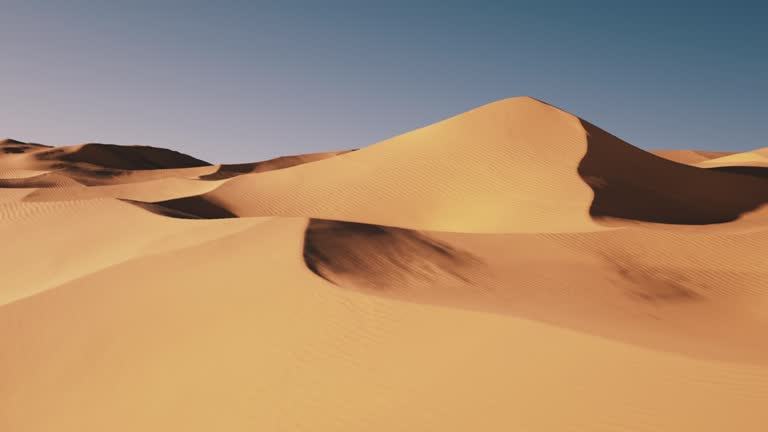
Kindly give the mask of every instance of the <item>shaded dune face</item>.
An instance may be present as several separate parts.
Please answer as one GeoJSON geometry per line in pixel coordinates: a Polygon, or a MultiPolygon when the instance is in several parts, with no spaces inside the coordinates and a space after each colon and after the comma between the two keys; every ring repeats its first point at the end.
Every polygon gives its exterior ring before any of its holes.
{"type": "Polygon", "coordinates": [[[768,180],[768,167],[752,166],[720,166],[722,167],[704,168],[712,171],[729,173],[755,177],[768,180]]]}
{"type": "Polygon", "coordinates": [[[217,219],[212,217],[204,217],[200,215],[201,211],[198,209],[200,208],[199,204],[195,206],[195,213],[190,213],[167,206],[156,203],[151,203],[126,199],[121,199],[122,202],[128,203],[155,214],[176,219],[217,219]]]}
{"type": "MultiPolygon", "coordinates": [[[[705,358],[763,363],[768,362],[768,353],[761,348],[760,318],[746,313],[737,313],[727,304],[732,300],[721,292],[747,292],[760,288],[758,280],[763,271],[756,261],[738,264],[737,269],[714,253],[689,259],[685,256],[703,242],[714,241],[704,236],[679,236],[673,234],[623,230],[586,233],[548,234],[488,234],[434,233],[368,224],[310,219],[305,230],[302,254],[306,267],[319,277],[340,288],[403,301],[496,313],[540,321],[636,345],[705,358]],[[663,261],[648,251],[655,251],[671,255],[663,261]]],[[[729,243],[721,244],[722,250],[727,253],[729,243]]]]}
{"type": "MultiPolygon", "coordinates": [[[[555,107],[530,98],[499,101],[340,157],[265,173],[240,175],[205,196],[237,216],[296,216],[396,226],[417,230],[467,232],[563,232],[601,230],[609,219],[684,225],[703,225],[729,222],[768,203],[768,190],[763,179],[732,172],[713,171],[670,161],[635,147],[597,127],[555,107]]],[[[700,158],[720,156],[718,152],[694,152],[700,158]]]]}
{"type": "MultiPolygon", "coordinates": [[[[145,209],[164,216],[174,217],[204,219],[225,219],[239,217],[223,207],[214,204],[203,196],[197,195],[188,197],[150,203],[148,206],[139,206],[145,209]]],[[[131,202],[135,205],[139,202],[131,202]]]]}
{"type": "Polygon", "coordinates": [[[0,140],[0,155],[5,154],[22,154],[36,151],[50,147],[41,144],[31,143],[27,143],[16,140],[10,139],[0,140]]]}
{"type": "Polygon", "coordinates": [[[670,152],[687,166],[647,153],[568,113],[529,97],[501,101],[357,151],[290,156],[257,163],[197,166],[199,160],[168,151],[91,145],[53,148],[8,141],[0,144],[0,285],[0,337],[10,349],[0,352],[0,408],[0,431],[94,431],[323,430],[528,431],[764,431],[768,379],[768,283],[767,182],[761,173],[763,150],[733,155],[688,151],[670,152]],[[699,163],[718,156],[725,161],[699,163]]]}
{"type": "Polygon", "coordinates": [[[469,283],[479,261],[470,254],[459,250],[418,231],[360,223],[311,219],[306,229],[303,252],[304,262],[311,271],[330,282],[342,286],[352,283],[381,292],[402,291],[409,287],[433,284],[448,280],[469,283]]]}
{"type": "Polygon", "coordinates": [[[185,168],[206,166],[210,165],[209,163],[175,151],[147,146],[124,146],[108,144],[86,144],[74,149],[66,148],[55,148],[37,153],[36,157],[41,160],[54,160],[75,163],[87,163],[106,168],[129,170],[136,170],[174,168],[185,168]]]}
{"type": "Polygon", "coordinates": [[[590,207],[590,214],[596,218],[615,218],[657,223],[698,225],[722,223],[735,220],[743,214],[754,210],[768,202],[768,184],[762,179],[729,172],[715,171],[683,165],[659,158],[629,144],[582,119],[582,124],[587,134],[587,152],[577,168],[580,176],[594,190],[594,198],[590,207]]]}

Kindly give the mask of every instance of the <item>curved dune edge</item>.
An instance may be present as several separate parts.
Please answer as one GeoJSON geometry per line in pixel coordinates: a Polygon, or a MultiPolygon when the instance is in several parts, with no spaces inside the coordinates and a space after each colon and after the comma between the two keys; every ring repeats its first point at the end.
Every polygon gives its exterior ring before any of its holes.
{"type": "Polygon", "coordinates": [[[530,98],[515,98],[486,105],[463,114],[350,153],[312,163],[270,172],[236,177],[203,197],[239,216],[298,216],[350,221],[416,229],[469,232],[544,231],[587,231],[604,229],[591,220],[588,211],[593,191],[579,178],[576,167],[586,151],[585,134],[577,118],[558,109],[530,98]]]}
{"type": "Polygon", "coordinates": [[[648,152],[668,160],[679,163],[694,166],[699,163],[704,161],[734,154],[736,152],[727,152],[707,151],[687,149],[682,149],[678,150],[651,150],[648,152]]]}
{"type": "Polygon", "coordinates": [[[763,311],[757,305],[768,299],[768,264],[762,256],[755,256],[751,251],[768,249],[768,229],[747,234],[716,235],[633,229],[603,232],[550,234],[483,234],[427,233],[396,228],[336,221],[310,220],[305,235],[303,254],[307,267],[320,277],[340,287],[405,301],[493,312],[540,321],[645,347],[711,359],[768,364],[768,346],[762,343],[765,327],[763,311]]]}
{"type": "Polygon", "coordinates": [[[579,118],[532,98],[516,98],[496,102],[435,124],[335,158],[276,171],[237,177],[203,196],[204,200],[238,216],[301,216],[433,231],[460,232],[574,232],[603,230],[602,219],[621,220],[684,225],[716,224],[734,221],[768,202],[768,189],[762,179],[732,173],[707,170],[668,161],[637,148],[579,118]]]}
{"type": "MultiPolygon", "coordinates": [[[[0,339],[14,347],[13,355],[0,356],[4,390],[0,392],[0,406],[14,406],[13,410],[0,410],[0,421],[11,430],[45,431],[52,422],[62,431],[209,430],[454,430],[633,430],[643,432],[662,430],[720,431],[732,426],[743,431],[760,431],[768,382],[767,366],[714,361],[650,350],[510,316],[404,302],[333,287],[306,269],[301,256],[306,220],[274,218],[259,225],[203,243],[119,263],[40,294],[0,307],[0,339]],[[137,277],[153,276],[137,284],[137,277]]],[[[598,237],[614,233],[579,234],[598,237]]]]}
{"type": "Polygon", "coordinates": [[[108,144],[85,144],[74,146],[53,147],[7,139],[0,142],[0,181],[7,180],[0,187],[52,188],[75,184],[89,186],[113,186],[168,179],[205,180],[222,180],[243,174],[269,171],[312,162],[347,153],[353,150],[286,156],[260,162],[224,165],[215,165],[175,151],[147,146],[123,146],[108,144]],[[32,177],[46,174],[69,180],[67,184],[35,182],[32,177]]]}
{"type": "Polygon", "coordinates": [[[768,167],[768,147],[763,148],[741,153],[737,153],[721,157],[700,162],[696,165],[705,168],[738,166],[761,167],[768,167]]]}
{"type": "Polygon", "coordinates": [[[348,153],[356,150],[345,150],[343,151],[323,152],[289,156],[284,156],[260,162],[239,164],[229,164],[217,165],[216,171],[200,177],[201,180],[219,180],[232,178],[244,174],[251,174],[277,170],[322,160],[348,153]]]}
{"type": "MultiPolygon", "coordinates": [[[[734,221],[768,202],[768,192],[762,167],[718,167],[703,169],[671,162],[636,148],[597,127],[555,107],[530,98],[513,98],[489,104],[446,120],[357,151],[330,152],[284,157],[252,164],[214,166],[177,152],[149,147],[125,147],[96,144],[58,148],[30,145],[0,161],[0,166],[17,166],[30,158],[40,164],[55,161],[59,169],[36,177],[0,179],[0,188],[37,188],[25,198],[30,201],[52,201],[113,198],[157,204],[145,207],[172,214],[176,206],[184,207],[183,212],[201,217],[262,216],[310,217],[434,231],[461,232],[579,232],[598,231],[621,225],[620,221],[688,225],[716,224],[734,221]],[[131,171],[121,169],[128,165],[159,168],[131,171]],[[195,202],[205,206],[198,212],[189,205],[195,202]]],[[[714,156],[718,154],[688,151],[675,157],[714,156]]],[[[741,153],[713,159],[745,158],[741,153]]],[[[26,144],[11,141],[8,148],[26,144]]]]}
{"type": "MultiPolygon", "coordinates": [[[[0,287],[0,306],[46,291],[67,282],[134,258],[147,256],[207,241],[242,230],[263,222],[266,218],[251,218],[232,221],[186,221],[158,216],[114,199],[87,200],[52,202],[0,202],[0,237],[7,246],[0,254],[0,273],[2,280],[0,287]]],[[[172,214],[173,218],[181,218],[180,214],[172,214]]]]}
{"type": "Polygon", "coordinates": [[[595,194],[589,213],[596,218],[625,219],[629,221],[636,221],[686,225],[716,224],[734,221],[743,215],[757,209],[768,202],[768,185],[762,179],[730,173],[708,170],[679,164],[659,158],[629,144],[588,122],[580,120],[588,136],[588,149],[578,168],[581,178],[591,186],[595,194]]]}
{"type": "MultiPolygon", "coordinates": [[[[749,173],[684,165],[649,154],[566,112],[527,97],[498,102],[358,151],[293,156],[252,164],[132,170],[99,165],[138,166],[131,150],[94,147],[72,160],[60,160],[69,150],[40,159],[36,155],[56,148],[7,140],[0,142],[0,178],[0,205],[0,338],[10,349],[0,356],[0,408],[0,431],[61,431],[359,430],[690,431],[763,431],[768,390],[768,348],[765,343],[768,266],[768,209],[765,178],[749,173]]],[[[176,165],[173,153],[160,150],[152,165],[176,165]]]]}
{"type": "Polygon", "coordinates": [[[54,161],[65,165],[69,163],[78,164],[76,163],[88,164],[110,169],[131,170],[139,170],[173,168],[188,168],[208,166],[212,164],[182,153],[166,149],[147,146],[124,146],[111,144],[89,143],[80,145],[42,149],[34,152],[34,157],[39,161],[54,161]]]}
{"type": "Polygon", "coordinates": [[[222,182],[207,182],[175,178],[165,178],[134,183],[84,187],[72,187],[40,188],[27,195],[24,200],[30,202],[46,202],[114,198],[136,201],[150,202],[163,201],[178,198],[199,195],[212,190],[219,186],[222,182]]]}

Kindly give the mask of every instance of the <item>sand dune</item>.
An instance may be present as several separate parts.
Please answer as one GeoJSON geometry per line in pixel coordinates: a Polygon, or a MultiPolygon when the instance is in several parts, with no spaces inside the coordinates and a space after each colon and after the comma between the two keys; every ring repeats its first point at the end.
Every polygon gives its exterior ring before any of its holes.
{"type": "Polygon", "coordinates": [[[590,216],[680,224],[705,224],[732,221],[768,202],[768,189],[761,179],[699,169],[666,161],[628,144],[602,130],[559,109],[530,98],[516,98],[493,103],[458,116],[360,150],[320,162],[260,174],[240,176],[204,196],[208,200],[239,216],[304,216],[439,231],[472,232],[552,232],[593,231],[601,229],[590,216]]]}
{"type": "Polygon", "coordinates": [[[273,431],[437,430],[442,431],[763,431],[768,420],[768,344],[763,343],[768,326],[768,186],[762,150],[737,154],[691,151],[645,152],[577,117],[533,98],[516,98],[496,102],[359,150],[290,156],[254,163],[215,165],[166,149],[101,145],[51,147],[11,140],[0,141],[0,341],[0,431],[273,431]]]}
{"type": "Polygon", "coordinates": [[[252,163],[219,165],[215,172],[200,177],[201,179],[210,180],[220,180],[235,177],[244,174],[266,172],[290,167],[333,157],[350,152],[355,150],[340,151],[316,153],[290,156],[285,156],[260,162],[252,163]]]}
{"type": "Polygon", "coordinates": [[[744,250],[768,250],[768,230],[724,234],[716,232],[686,232],[640,228],[583,233],[486,235],[455,233],[421,233],[397,228],[329,221],[312,221],[307,230],[304,255],[310,269],[325,279],[339,286],[389,298],[500,313],[537,320],[637,345],[704,358],[768,363],[768,348],[762,342],[766,327],[764,302],[768,295],[766,260],[762,254],[743,255],[744,250]],[[691,254],[702,245],[708,249],[691,254]]]}
{"type": "Polygon", "coordinates": [[[235,178],[204,197],[240,216],[274,215],[315,217],[430,230],[472,232],[545,231],[580,231],[601,229],[588,215],[593,192],[580,178],[575,169],[587,150],[585,133],[577,118],[555,108],[529,98],[517,98],[493,103],[441,122],[341,156],[313,163],[265,173],[245,175],[235,178]]]}
{"type": "Polygon", "coordinates": [[[698,165],[706,168],[732,166],[768,167],[768,147],[767,147],[746,152],[737,153],[700,162],[698,165]]]}
{"type": "Polygon", "coordinates": [[[649,153],[676,162],[688,165],[695,165],[704,161],[734,154],[733,152],[718,152],[684,149],[682,150],[655,150],[649,151],[649,153]]]}
{"type": "Polygon", "coordinates": [[[116,198],[150,202],[168,200],[176,198],[199,195],[214,189],[222,182],[207,182],[171,177],[133,183],[86,187],[69,187],[45,188],[37,189],[26,196],[25,201],[60,201],[111,198],[116,198]]]}
{"type": "Polygon", "coordinates": [[[40,295],[4,306],[0,319],[0,337],[14,345],[14,355],[0,358],[7,389],[2,402],[19,407],[4,414],[4,424],[12,429],[45,430],[52,420],[58,430],[264,430],[478,430],[679,430],[718,431],[731,428],[747,431],[761,431],[765,418],[763,407],[768,394],[768,369],[764,366],[708,360],[633,346],[506,315],[427,306],[341,290],[309,273],[300,256],[305,221],[278,218],[250,229],[184,249],[125,262],[81,278],[40,295]]]}
{"type": "Polygon", "coordinates": [[[60,147],[38,151],[33,155],[39,160],[90,164],[106,168],[135,170],[146,169],[173,168],[182,168],[206,166],[211,164],[176,151],[146,146],[123,146],[107,144],[90,143],[71,147],[60,147]]]}

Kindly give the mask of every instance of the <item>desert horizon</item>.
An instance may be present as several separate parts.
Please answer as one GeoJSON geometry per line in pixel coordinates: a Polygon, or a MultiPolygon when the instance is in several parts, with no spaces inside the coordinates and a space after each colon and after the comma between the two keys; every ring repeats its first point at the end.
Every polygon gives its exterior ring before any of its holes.
{"type": "Polygon", "coordinates": [[[0,315],[0,429],[5,431],[280,430],[763,431],[768,393],[768,147],[743,152],[682,149],[642,150],[561,108],[528,96],[496,101],[368,146],[280,157],[266,161],[216,164],[167,148],[92,143],[57,147],[6,139],[0,142],[0,315]]]}

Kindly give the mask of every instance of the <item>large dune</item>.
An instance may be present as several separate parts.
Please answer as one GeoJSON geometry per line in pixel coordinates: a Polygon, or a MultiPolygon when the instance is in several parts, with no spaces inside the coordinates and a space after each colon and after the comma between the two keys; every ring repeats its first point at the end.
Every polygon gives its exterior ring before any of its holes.
{"type": "Polygon", "coordinates": [[[0,142],[0,239],[0,427],[1,431],[296,431],[425,430],[448,431],[763,431],[768,420],[768,345],[764,341],[768,326],[768,179],[760,174],[762,151],[725,155],[692,151],[646,152],[571,114],[529,97],[497,102],[358,150],[291,156],[253,163],[216,166],[174,151],[138,146],[87,145],[58,148],[9,140],[0,142]]]}
{"type": "Polygon", "coordinates": [[[768,189],[762,180],[679,165],[651,155],[564,111],[530,98],[514,98],[493,103],[455,117],[348,154],[315,163],[254,175],[239,176],[203,197],[239,216],[303,216],[440,231],[471,232],[555,232],[592,231],[601,229],[590,216],[682,224],[705,224],[731,221],[768,201],[768,189]]]}

